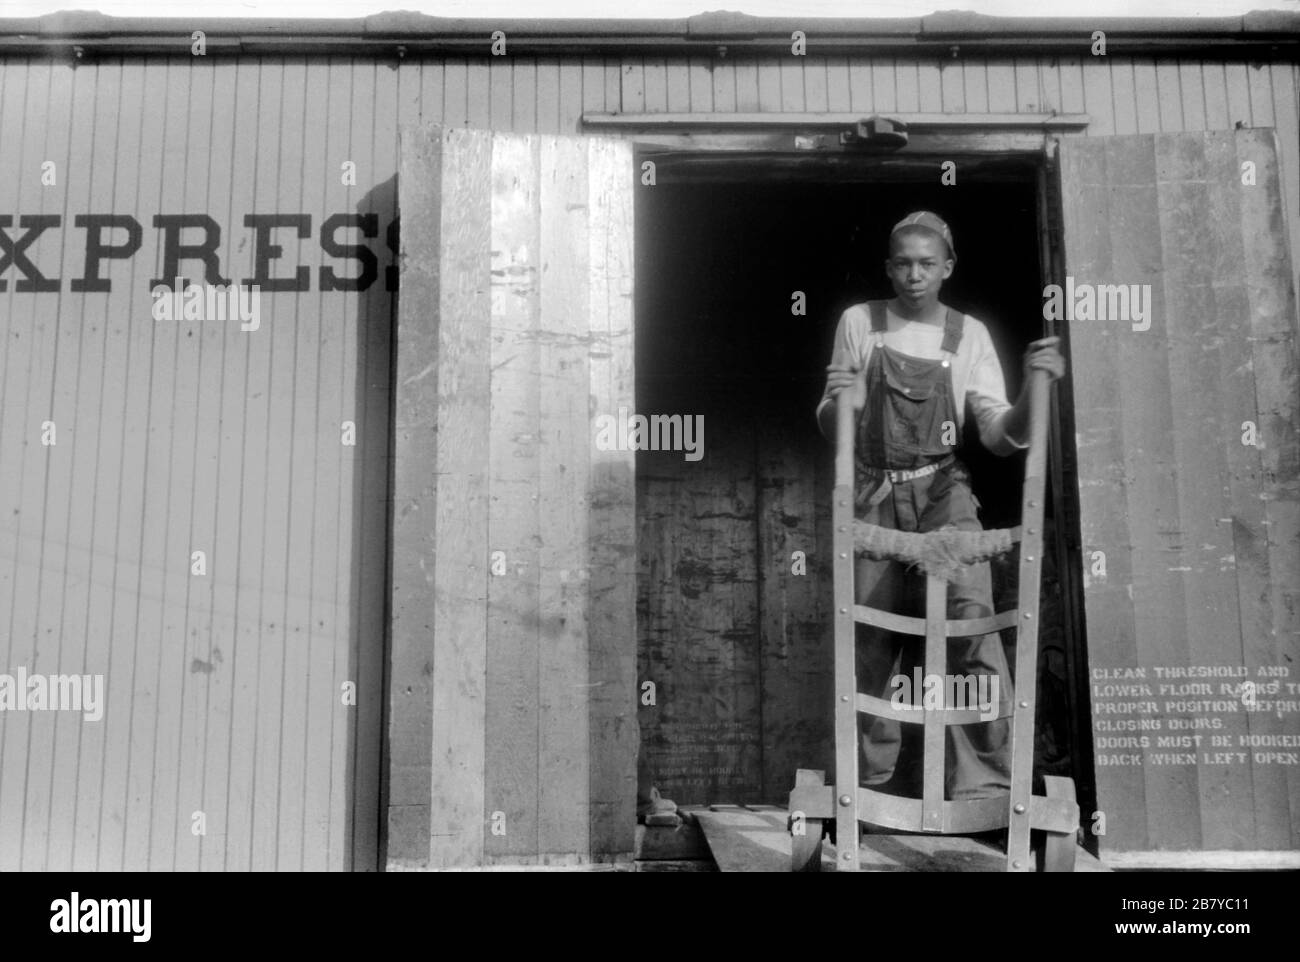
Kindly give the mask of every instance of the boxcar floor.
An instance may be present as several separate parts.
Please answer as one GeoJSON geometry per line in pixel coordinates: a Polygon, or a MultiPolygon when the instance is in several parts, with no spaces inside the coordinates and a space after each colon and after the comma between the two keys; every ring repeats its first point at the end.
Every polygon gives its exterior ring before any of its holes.
{"type": "MultiPolygon", "coordinates": [[[[721,872],[789,871],[791,856],[790,838],[786,826],[786,810],[771,806],[715,806],[705,809],[693,809],[692,813],[700,825],[718,867],[721,872]]],[[[864,871],[899,872],[1002,872],[1005,865],[1004,854],[996,847],[977,839],[960,836],[865,834],[861,843],[861,866],[864,871]]],[[[1080,848],[1076,857],[1076,872],[1109,871],[1091,854],[1080,848]]],[[[824,872],[835,869],[835,847],[828,842],[823,844],[822,863],[824,872]]]]}

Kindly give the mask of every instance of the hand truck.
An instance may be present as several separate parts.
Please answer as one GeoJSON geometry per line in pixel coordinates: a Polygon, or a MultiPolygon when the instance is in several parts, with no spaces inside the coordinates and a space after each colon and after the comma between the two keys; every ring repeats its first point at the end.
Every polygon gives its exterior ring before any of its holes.
{"type": "MultiPolygon", "coordinates": [[[[1047,441],[1048,384],[1046,371],[1030,371],[1030,433],[1020,527],[1002,531],[907,534],[907,540],[958,534],[968,538],[964,564],[986,560],[1019,543],[1018,607],[980,619],[947,620],[947,581],[933,570],[926,571],[925,618],[914,618],[855,604],[854,576],[855,536],[873,528],[854,518],[854,429],[856,412],[865,404],[865,378],[861,373],[855,386],[842,392],[837,405],[835,482],[833,508],[835,779],[828,787],[821,772],[799,769],[789,800],[793,871],[820,871],[825,822],[834,820],[837,871],[859,869],[859,822],[907,833],[962,835],[1007,829],[1006,871],[1074,871],[1079,815],[1072,778],[1044,776],[1045,796],[1033,795],[1033,736],[1036,693],[1044,483],[1047,441]],[[945,727],[981,721],[979,710],[949,707],[902,710],[885,699],[857,692],[855,655],[857,623],[924,638],[924,673],[944,677],[947,664],[947,640],[1016,628],[1015,697],[1012,708],[1010,791],[1002,795],[970,800],[944,800],[945,727]],[[921,799],[902,797],[859,786],[859,714],[887,717],[923,726],[923,778],[921,799]],[[1031,829],[1043,834],[1037,854],[1031,848],[1031,829]]],[[[871,555],[910,560],[906,554],[871,555]]]]}

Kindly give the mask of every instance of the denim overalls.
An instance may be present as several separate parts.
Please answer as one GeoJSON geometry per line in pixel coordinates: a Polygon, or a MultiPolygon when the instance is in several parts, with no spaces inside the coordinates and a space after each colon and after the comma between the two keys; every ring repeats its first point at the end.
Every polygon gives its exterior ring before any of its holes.
{"type": "MultiPolygon", "coordinates": [[[[948,308],[942,347],[946,360],[922,359],[903,354],[882,344],[886,325],[885,301],[869,303],[875,345],[866,370],[866,404],[859,417],[855,441],[857,517],[870,523],[909,532],[927,532],[950,526],[965,530],[982,530],[966,467],[952,456],[953,445],[944,444],[945,422],[958,423],[949,361],[961,343],[963,316],[948,308]],[[890,482],[869,469],[918,469],[937,462],[942,466],[921,478],[890,482]]],[[[981,797],[1009,789],[1010,755],[1009,718],[946,728],[945,796],[950,799],[981,797]]],[[[898,794],[919,797],[922,771],[922,727],[864,714],[860,716],[862,784],[898,794]]],[[[923,663],[924,639],[857,625],[857,669],[859,690],[889,700],[894,691],[889,682],[898,673],[911,679],[913,669],[923,663]]],[[[861,557],[856,560],[856,603],[923,618],[926,579],[895,561],[875,561],[861,557]]],[[[948,641],[948,675],[998,675],[1000,710],[1008,710],[1014,695],[1004,649],[997,633],[948,641]]],[[[949,584],[947,618],[968,619],[993,615],[989,564],[965,567],[949,584]]]]}

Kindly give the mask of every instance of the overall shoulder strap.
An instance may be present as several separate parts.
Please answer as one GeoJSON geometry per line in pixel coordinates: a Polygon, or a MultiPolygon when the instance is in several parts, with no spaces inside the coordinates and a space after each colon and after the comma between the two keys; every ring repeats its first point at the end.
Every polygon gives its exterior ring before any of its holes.
{"type": "Polygon", "coordinates": [[[874,300],[868,302],[871,321],[871,331],[878,332],[884,333],[887,329],[886,314],[886,306],[887,302],[883,300],[874,300]]]}
{"type": "Polygon", "coordinates": [[[964,323],[964,315],[949,306],[947,313],[941,350],[955,355],[962,338],[964,323]]]}

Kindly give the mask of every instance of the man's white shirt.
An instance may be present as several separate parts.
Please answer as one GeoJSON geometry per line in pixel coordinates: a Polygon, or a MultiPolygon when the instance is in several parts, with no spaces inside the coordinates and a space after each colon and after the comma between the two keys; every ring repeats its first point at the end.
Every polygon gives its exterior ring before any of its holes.
{"type": "MultiPolygon", "coordinates": [[[[981,441],[992,453],[1004,455],[1029,446],[1010,437],[1004,430],[1005,414],[1012,407],[1007,399],[1002,367],[985,324],[969,315],[963,315],[962,338],[951,364],[952,382],[959,429],[964,425],[967,401],[975,415],[981,441]]],[[[837,327],[832,355],[833,363],[847,363],[859,370],[865,369],[875,347],[877,336],[872,332],[870,310],[866,303],[850,306],[843,312],[837,327]]],[[[921,359],[943,360],[942,348],[944,325],[905,320],[887,309],[883,343],[894,351],[921,359]]],[[[818,416],[830,399],[825,393],[817,409],[818,416]]]]}

